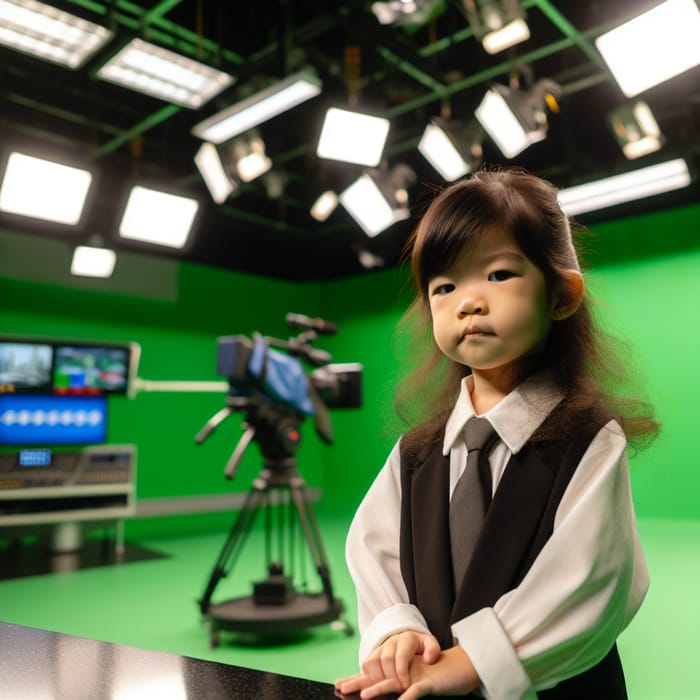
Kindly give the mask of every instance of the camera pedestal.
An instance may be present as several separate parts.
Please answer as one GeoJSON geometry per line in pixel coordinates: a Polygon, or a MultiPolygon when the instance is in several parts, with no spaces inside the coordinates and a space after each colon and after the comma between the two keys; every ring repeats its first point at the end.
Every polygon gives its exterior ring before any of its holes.
{"type": "MultiPolygon", "coordinates": [[[[318,525],[310,503],[305,482],[296,469],[296,460],[292,457],[265,460],[265,467],[254,481],[238,516],[221,551],[199,604],[200,610],[210,632],[210,646],[218,647],[220,630],[259,635],[283,634],[330,622],[350,636],[355,632],[344,616],[342,602],[333,596],[329,568],[318,525]],[[220,580],[227,575],[227,568],[240,552],[260,509],[265,513],[266,548],[268,556],[268,578],[254,584],[253,595],[212,603],[211,598],[220,580]],[[278,537],[283,526],[282,515],[286,508],[290,531],[299,523],[323,590],[313,593],[295,591],[291,576],[287,576],[282,562],[270,560],[273,515],[278,511],[278,537]]],[[[292,548],[296,532],[290,532],[289,536],[292,548]]]]}

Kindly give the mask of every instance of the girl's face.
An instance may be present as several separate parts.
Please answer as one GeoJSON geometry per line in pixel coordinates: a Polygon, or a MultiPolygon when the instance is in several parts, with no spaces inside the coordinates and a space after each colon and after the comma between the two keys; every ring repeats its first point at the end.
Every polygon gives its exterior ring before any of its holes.
{"type": "Polygon", "coordinates": [[[445,272],[429,280],[428,291],[435,340],[442,352],[452,360],[470,367],[475,375],[493,373],[502,376],[514,369],[521,358],[537,350],[543,344],[551,325],[553,304],[549,297],[543,272],[524,255],[510,231],[492,230],[480,235],[473,245],[461,253],[445,272]]]}

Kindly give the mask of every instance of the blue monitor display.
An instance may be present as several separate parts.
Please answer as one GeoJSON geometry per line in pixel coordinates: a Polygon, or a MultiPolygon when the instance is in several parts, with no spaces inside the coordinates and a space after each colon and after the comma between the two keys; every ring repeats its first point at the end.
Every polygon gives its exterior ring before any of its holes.
{"type": "Polygon", "coordinates": [[[0,395],[0,445],[72,445],[105,443],[106,439],[107,425],[107,399],[103,396],[48,396],[27,394],[23,395],[0,395]]]}

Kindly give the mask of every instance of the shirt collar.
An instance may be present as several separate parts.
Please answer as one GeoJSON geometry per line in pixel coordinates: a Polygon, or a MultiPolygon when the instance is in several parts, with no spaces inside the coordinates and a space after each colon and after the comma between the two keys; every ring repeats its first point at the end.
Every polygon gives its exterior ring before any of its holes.
{"type": "MultiPolygon", "coordinates": [[[[487,418],[501,439],[513,454],[519,451],[563,397],[561,390],[557,386],[548,372],[540,372],[526,379],[496,405],[481,416],[487,418]]],[[[468,420],[476,415],[470,396],[472,376],[463,378],[459,395],[446,424],[443,446],[443,454],[447,455],[456,443],[463,441],[463,430],[468,420]]]]}

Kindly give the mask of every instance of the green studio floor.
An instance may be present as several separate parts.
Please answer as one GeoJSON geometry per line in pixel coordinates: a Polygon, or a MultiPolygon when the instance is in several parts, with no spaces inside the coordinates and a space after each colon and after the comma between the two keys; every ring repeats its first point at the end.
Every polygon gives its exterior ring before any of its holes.
{"type": "MultiPolygon", "coordinates": [[[[184,538],[151,540],[137,543],[165,557],[105,567],[0,580],[0,620],[97,639],[329,682],[356,669],[357,635],[349,637],[328,625],[312,627],[293,638],[262,644],[229,634],[222,635],[220,646],[212,649],[196,605],[226,536],[226,532],[184,538]]],[[[700,700],[700,522],[641,521],[640,528],[652,576],[652,585],[644,607],[619,642],[632,700],[700,700]]],[[[338,518],[319,517],[323,540],[326,547],[335,591],[345,604],[349,620],[356,621],[353,589],[343,561],[343,540],[348,521],[338,518]]],[[[248,540],[229,577],[218,585],[213,600],[251,594],[251,582],[261,578],[262,555],[253,538],[248,540]]]]}

